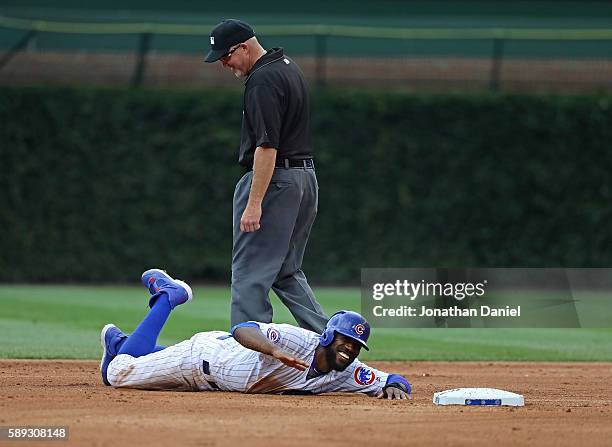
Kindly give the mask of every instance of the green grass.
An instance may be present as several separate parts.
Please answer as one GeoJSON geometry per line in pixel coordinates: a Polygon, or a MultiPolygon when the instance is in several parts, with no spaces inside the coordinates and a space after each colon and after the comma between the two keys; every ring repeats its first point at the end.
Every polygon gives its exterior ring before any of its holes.
{"type": "MultiPolygon", "coordinates": [[[[92,359],[100,357],[99,332],[104,323],[113,322],[126,331],[131,331],[147,311],[147,292],[141,287],[80,286],[46,286],[2,285],[0,289],[0,358],[59,358],[92,359]]],[[[365,360],[487,360],[536,361],[612,361],[612,329],[374,329],[370,341],[371,351],[359,356],[365,360]]],[[[227,330],[229,326],[229,290],[225,288],[195,286],[195,301],[176,309],[163,330],[159,343],[170,344],[190,337],[194,332],[217,329],[227,330]]],[[[360,294],[358,289],[316,288],[317,295],[328,314],[344,308],[360,311],[360,294]]],[[[274,297],[275,321],[295,323],[288,312],[274,297]]]]}

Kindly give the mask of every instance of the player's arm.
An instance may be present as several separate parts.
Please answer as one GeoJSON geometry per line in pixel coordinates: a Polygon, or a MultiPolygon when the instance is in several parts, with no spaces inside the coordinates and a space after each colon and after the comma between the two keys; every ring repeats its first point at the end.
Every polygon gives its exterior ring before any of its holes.
{"type": "Polygon", "coordinates": [[[410,395],[412,390],[409,382],[403,376],[396,374],[390,374],[388,377],[385,385],[382,390],[375,396],[379,398],[396,399],[411,399],[410,395]]]}
{"type": "Polygon", "coordinates": [[[262,203],[274,171],[277,151],[275,148],[267,147],[257,147],[254,156],[253,174],[250,192],[247,204],[240,221],[240,229],[244,232],[253,232],[259,230],[262,211],[262,203]]]}
{"type": "Polygon", "coordinates": [[[257,323],[244,323],[233,328],[232,332],[235,339],[246,348],[254,350],[273,357],[277,359],[286,365],[303,371],[309,367],[308,363],[291,355],[279,347],[271,343],[262,333],[257,323]]]}
{"type": "Polygon", "coordinates": [[[411,385],[403,376],[396,374],[389,374],[371,367],[357,360],[345,371],[345,378],[334,391],[343,391],[363,393],[373,397],[392,399],[411,399],[410,395],[412,391],[411,385]]]}

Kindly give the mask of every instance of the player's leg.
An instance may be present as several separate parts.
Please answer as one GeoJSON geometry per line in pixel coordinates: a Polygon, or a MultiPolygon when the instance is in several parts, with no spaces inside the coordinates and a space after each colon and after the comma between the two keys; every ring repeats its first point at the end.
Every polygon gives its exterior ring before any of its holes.
{"type": "Polygon", "coordinates": [[[113,359],[108,368],[108,381],[115,387],[125,387],[152,390],[198,391],[211,391],[219,389],[211,375],[210,366],[210,361],[213,357],[213,353],[222,347],[223,340],[230,336],[225,331],[199,332],[189,339],[168,347],[166,349],[136,358],[127,354],[120,354],[113,359]]]}
{"type": "Polygon", "coordinates": [[[108,367],[107,377],[110,384],[115,387],[122,387],[152,390],[168,390],[185,391],[196,390],[197,386],[194,380],[194,366],[192,357],[193,341],[189,339],[168,347],[163,350],[138,357],[134,357],[128,354],[119,354],[111,361],[108,367]]]}
{"type": "Polygon", "coordinates": [[[318,202],[318,187],[314,170],[306,169],[294,171],[299,180],[302,193],[299,210],[286,257],[279,273],[272,287],[274,291],[288,308],[298,323],[300,327],[320,333],[324,330],[328,319],[321,306],[316,299],[312,290],[301,267],[309,236],[316,217],[318,202]]]}
{"type": "Polygon", "coordinates": [[[299,208],[300,192],[285,170],[276,170],[267,191],[262,204],[261,226],[259,230],[247,233],[240,230],[240,220],[247,203],[251,185],[252,173],[246,174],[237,185],[234,196],[233,219],[232,284],[231,326],[250,320],[265,322],[272,322],[272,307],[269,301],[268,293],[280,270],[289,248],[289,243],[299,208]]]}
{"type": "Polygon", "coordinates": [[[128,354],[134,357],[138,357],[152,353],[159,335],[171,312],[171,308],[167,293],[163,292],[159,292],[160,295],[155,302],[149,312],[123,344],[117,354],[128,354]]]}
{"type": "Polygon", "coordinates": [[[108,324],[102,329],[101,336],[101,342],[103,349],[103,355],[100,365],[100,369],[103,381],[105,385],[110,385],[107,376],[108,365],[117,355],[128,353],[137,357],[153,352],[157,352],[167,348],[164,346],[156,345],[155,342],[163,324],[170,312],[169,308],[168,301],[165,297],[161,297],[156,302],[145,318],[139,325],[132,335],[126,335],[117,327],[113,324],[108,324]],[[161,327],[156,328],[161,322],[161,327]]]}
{"type": "Polygon", "coordinates": [[[151,309],[130,336],[126,336],[116,326],[109,324],[103,328],[101,338],[103,349],[103,355],[100,367],[103,380],[106,385],[110,385],[107,375],[108,366],[115,356],[122,354],[127,354],[133,357],[138,357],[164,350],[164,346],[156,345],[156,341],[171,311],[175,307],[192,299],[191,287],[182,281],[173,279],[163,271],[156,269],[145,271],[142,276],[142,282],[148,287],[151,294],[149,304],[151,309]]]}
{"type": "Polygon", "coordinates": [[[142,321],[119,349],[118,354],[128,354],[137,357],[154,352],[157,339],[173,308],[192,299],[192,292],[190,286],[182,281],[173,279],[165,271],[158,269],[149,269],[142,274],[141,281],[148,288],[151,295],[149,302],[151,309],[142,321]]]}
{"type": "MultiPolygon", "coordinates": [[[[103,350],[102,359],[100,365],[100,370],[104,384],[108,386],[110,385],[107,378],[107,370],[110,363],[118,354],[122,347],[128,339],[128,335],[124,334],[118,327],[113,324],[106,324],[101,331],[101,343],[103,350]]],[[[166,348],[165,346],[157,345],[153,348],[152,352],[157,352],[166,348]]]]}

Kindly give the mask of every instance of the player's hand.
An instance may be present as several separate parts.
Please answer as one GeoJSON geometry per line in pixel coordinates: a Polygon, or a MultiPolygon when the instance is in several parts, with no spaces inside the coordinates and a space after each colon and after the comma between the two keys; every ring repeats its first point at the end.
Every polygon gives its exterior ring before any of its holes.
{"type": "Polygon", "coordinates": [[[253,205],[247,204],[240,221],[240,228],[242,232],[252,232],[256,231],[260,229],[260,221],[262,213],[261,205],[253,205]]]}
{"type": "Polygon", "coordinates": [[[272,354],[272,356],[280,361],[286,365],[297,369],[301,371],[306,370],[309,366],[309,364],[302,360],[294,357],[283,351],[277,348],[272,354]]]}
{"type": "Polygon", "coordinates": [[[397,399],[408,400],[412,399],[411,395],[404,391],[398,388],[392,387],[385,387],[382,391],[378,393],[376,397],[380,399],[385,398],[385,396],[388,400],[397,399]]]}

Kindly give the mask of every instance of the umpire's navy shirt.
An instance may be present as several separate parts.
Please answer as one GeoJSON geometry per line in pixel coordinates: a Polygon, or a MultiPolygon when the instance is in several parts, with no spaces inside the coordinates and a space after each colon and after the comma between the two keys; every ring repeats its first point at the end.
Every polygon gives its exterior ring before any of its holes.
{"type": "Polygon", "coordinates": [[[283,55],[283,48],[274,48],[270,50],[255,63],[245,81],[239,164],[250,168],[253,164],[255,149],[259,146],[277,148],[277,160],[288,158],[311,158],[313,153],[310,129],[309,104],[308,88],[301,70],[294,61],[283,55]]]}

